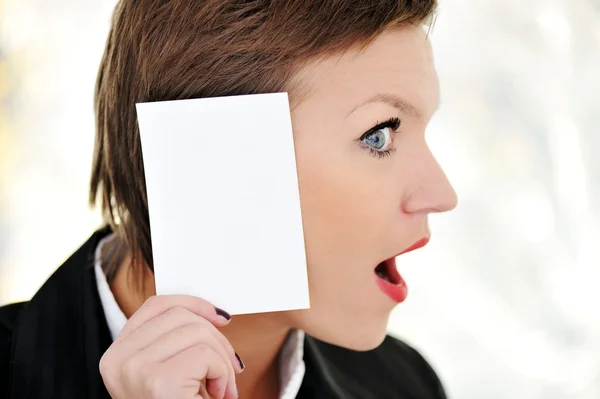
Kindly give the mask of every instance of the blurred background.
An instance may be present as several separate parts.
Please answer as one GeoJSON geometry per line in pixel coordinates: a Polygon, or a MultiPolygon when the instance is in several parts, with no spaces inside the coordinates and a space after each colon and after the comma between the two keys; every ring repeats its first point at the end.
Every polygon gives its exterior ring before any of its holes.
{"type": "MultiPolygon", "coordinates": [[[[442,87],[442,106],[429,131],[429,142],[459,193],[460,205],[454,213],[432,217],[433,240],[426,249],[402,256],[398,263],[410,284],[411,296],[393,313],[389,331],[413,344],[433,363],[453,398],[477,399],[513,398],[600,398],[600,149],[600,3],[596,0],[441,0],[440,10],[432,35],[442,87]]],[[[87,187],[94,132],[92,97],[94,82],[115,0],[0,0],[0,304],[30,298],[43,282],[100,224],[99,214],[87,208],[87,187]]]]}

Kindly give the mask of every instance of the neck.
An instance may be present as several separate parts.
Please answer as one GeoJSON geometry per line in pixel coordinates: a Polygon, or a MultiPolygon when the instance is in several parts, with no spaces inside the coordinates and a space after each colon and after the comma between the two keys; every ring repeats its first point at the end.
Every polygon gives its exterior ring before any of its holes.
{"type": "Polygon", "coordinates": [[[237,385],[241,398],[277,398],[280,389],[279,376],[279,364],[278,355],[284,343],[290,329],[278,323],[268,314],[254,314],[234,316],[231,323],[221,330],[245,363],[246,367],[244,372],[237,377],[237,385]]]}
{"type": "MultiPolygon", "coordinates": [[[[240,397],[247,398],[277,398],[279,393],[279,368],[278,355],[291,328],[280,321],[277,313],[233,316],[231,323],[220,330],[230,342],[245,364],[246,368],[236,379],[240,397]]],[[[120,308],[128,319],[134,314],[149,296],[155,295],[155,289],[154,276],[148,268],[144,268],[143,284],[136,283],[131,266],[131,260],[128,256],[118,269],[110,286],[114,296],[120,308]]]]}

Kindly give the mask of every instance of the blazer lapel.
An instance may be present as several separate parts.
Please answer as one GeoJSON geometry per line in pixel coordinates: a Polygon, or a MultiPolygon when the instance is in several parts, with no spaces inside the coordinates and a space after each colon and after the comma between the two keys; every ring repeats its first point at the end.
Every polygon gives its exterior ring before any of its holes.
{"type": "Polygon", "coordinates": [[[111,339],[97,291],[93,265],[93,254],[100,239],[111,232],[107,227],[96,233],[53,274],[21,312],[15,332],[13,346],[12,385],[11,399],[57,397],[77,397],[94,399],[109,398],[101,379],[98,368],[99,359],[111,343],[111,339]]]}

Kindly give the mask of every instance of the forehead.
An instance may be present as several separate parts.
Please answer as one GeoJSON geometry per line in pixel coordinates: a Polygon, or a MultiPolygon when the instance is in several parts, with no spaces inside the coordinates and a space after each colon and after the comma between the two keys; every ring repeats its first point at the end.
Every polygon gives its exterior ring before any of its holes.
{"type": "Polygon", "coordinates": [[[431,117],[439,103],[439,86],[430,41],[424,29],[420,27],[404,27],[386,31],[366,47],[349,51],[341,55],[327,57],[314,62],[300,71],[297,77],[297,83],[306,89],[306,93],[301,102],[319,103],[327,109],[351,112],[362,103],[381,95],[398,97],[415,108],[425,118],[431,117]]]}

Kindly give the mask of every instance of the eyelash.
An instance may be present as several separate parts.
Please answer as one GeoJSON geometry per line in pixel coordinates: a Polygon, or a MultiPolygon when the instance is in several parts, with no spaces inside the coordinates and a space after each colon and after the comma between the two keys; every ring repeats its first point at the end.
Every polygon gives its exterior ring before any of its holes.
{"type": "Polygon", "coordinates": [[[400,119],[396,117],[393,117],[381,123],[378,123],[377,125],[370,129],[359,138],[359,142],[364,145],[362,146],[371,153],[369,154],[380,159],[386,158],[392,155],[396,150],[395,148],[391,148],[383,151],[378,151],[366,145],[362,140],[366,137],[378,130],[386,128],[390,128],[392,131],[392,133],[396,133],[401,123],[400,119]]]}

